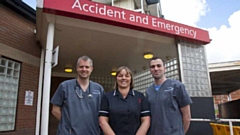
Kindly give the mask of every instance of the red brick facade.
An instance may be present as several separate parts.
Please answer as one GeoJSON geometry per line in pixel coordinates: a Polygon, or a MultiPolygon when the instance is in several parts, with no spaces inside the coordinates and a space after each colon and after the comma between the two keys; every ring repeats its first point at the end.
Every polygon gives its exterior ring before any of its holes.
{"type": "MultiPolygon", "coordinates": [[[[16,113],[15,126],[15,131],[0,132],[0,135],[35,135],[36,115],[37,105],[38,89],[39,71],[39,67],[20,61],[21,65],[20,82],[19,80],[18,96],[16,113]],[[28,106],[24,105],[25,93],[26,90],[30,90],[34,92],[34,97],[33,106],[28,106]]],[[[11,9],[1,4],[0,5],[0,43],[28,54],[35,57],[40,58],[41,52],[41,47],[36,43],[34,31],[35,27],[35,24],[11,9]]],[[[1,55],[7,58],[11,56],[6,56],[0,53],[1,55]]]]}
{"type": "MultiPolygon", "coordinates": [[[[228,95],[216,95],[212,96],[214,97],[214,102],[216,105],[219,104],[223,103],[228,102],[228,95]]],[[[233,100],[235,100],[240,99],[240,90],[237,90],[237,91],[230,93],[232,101],[233,100]]]]}
{"type": "Polygon", "coordinates": [[[34,31],[36,26],[34,25],[36,24],[28,20],[14,11],[0,4],[0,27],[1,25],[0,32],[0,43],[2,43],[14,48],[32,55],[38,57],[40,57],[41,53],[41,48],[40,46],[36,44],[36,40],[34,31]]]}
{"type": "MultiPolygon", "coordinates": [[[[0,135],[34,135],[35,133],[36,116],[37,110],[37,105],[39,74],[39,67],[26,63],[22,62],[21,67],[21,72],[20,76],[18,98],[16,115],[15,130],[6,132],[0,132],[0,135]],[[24,105],[25,93],[26,90],[32,90],[34,93],[34,97],[33,106],[28,106],[24,105]]],[[[16,49],[38,58],[40,58],[41,52],[41,48],[36,42],[34,31],[36,26],[35,24],[11,9],[0,4],[0,43],[16,49]]],[[[50,107],[49,128],[49,134],[55,134],[57,127],[58,122],[51,114],[51,109],[50,107]]],[[[52,77],[51,96],[57,88],[58,84],[64,80],[69,79],[70,78],[62,78],[52,77]]],[[[219,96],[214,96],[214,103],[217,104],[227,102],[227,96],[221,95],[217,95],[219,96]]],[[[233,100],[240,98],[240,90],[236,91],[231,94],[233,100]]],[[[0,52],[0,56],[4,56],[0,52]]]]}
{"type": "MultiPolygon", "coordinates": [[[[215,114],[217,117],[218,115],[218,104],[219,104],[223,103],[228,102],[228,95],[213,95],[214,102],[215,114]]],[[[237,90],[237,91],[230,93],[231,99],[231,100],[235,100],[240,99],[240,90],[237,90]]]]}

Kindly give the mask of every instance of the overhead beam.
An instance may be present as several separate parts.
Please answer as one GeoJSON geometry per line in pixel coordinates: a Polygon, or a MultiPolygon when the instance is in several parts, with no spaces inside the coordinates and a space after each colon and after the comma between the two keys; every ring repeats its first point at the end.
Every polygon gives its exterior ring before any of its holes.
{"type": "Polygon", "coordinates": [[[235,70],[239,70],[240,68],[240,61],[233,61],[231,62],[226,62],[216,63],[212,63],[208,64],[209,70],[209,72],[215,72],[224,71],[235,70]]]}

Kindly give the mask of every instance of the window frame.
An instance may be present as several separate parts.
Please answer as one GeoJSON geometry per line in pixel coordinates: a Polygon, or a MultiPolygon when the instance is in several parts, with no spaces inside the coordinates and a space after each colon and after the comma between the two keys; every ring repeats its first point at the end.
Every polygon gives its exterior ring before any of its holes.
{"type": "Polygon", "coordinates": [[[16,121],[17,109],[17,105],[19,89],[20,76],[21,70],[21,66],[22,66],[20,62],[8,58],[2,57],[0,55],[0,132],[11,131],[15,130],[16,121]]]}

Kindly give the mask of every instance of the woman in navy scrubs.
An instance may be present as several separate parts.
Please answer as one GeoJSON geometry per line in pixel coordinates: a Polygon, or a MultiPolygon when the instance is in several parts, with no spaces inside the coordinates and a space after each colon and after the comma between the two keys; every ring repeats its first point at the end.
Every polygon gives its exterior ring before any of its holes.
{"type": "Polygon", "coordinates": [[[117,72],[115,79],[116,79],[114,88],[115,90],[107,93],[103,96],[99,113],[99,119],[100,125],[104,133],[104,135],[146,135],[147,132],[150,125],[150,111],[147,100],[143,94],[134,90],[133,89],[133,79],[132,74],[129,68],[128,68],[124,66],[118,69],[117,72]]]}

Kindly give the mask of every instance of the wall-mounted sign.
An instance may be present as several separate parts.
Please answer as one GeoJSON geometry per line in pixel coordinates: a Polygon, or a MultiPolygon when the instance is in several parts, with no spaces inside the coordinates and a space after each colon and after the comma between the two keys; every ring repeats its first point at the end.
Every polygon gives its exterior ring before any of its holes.
{"type": "Polygon", "coordinates": [[[25,100],[24,105],[32,106],[33,105],[34,93],[35,92],[29,90],[25,92],[25,100]]]}
{"type": "Polygon", "coordinates": [[[160,18],[153,16],[132,11],[117,7],[111,6],[106,5],[86,0],[44,0],[44,4],[43,11],[49,13],[61,15],[70,17],[83,19],[98,22],[124,27],[148,32],[158,34],[177,37],[180,38],[185,38],[206,44],[210,42],[209,34],[208,31],[193,27],[178,23],[160,18]]]}

